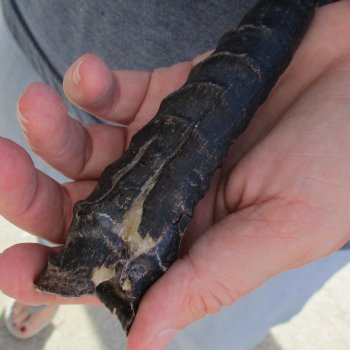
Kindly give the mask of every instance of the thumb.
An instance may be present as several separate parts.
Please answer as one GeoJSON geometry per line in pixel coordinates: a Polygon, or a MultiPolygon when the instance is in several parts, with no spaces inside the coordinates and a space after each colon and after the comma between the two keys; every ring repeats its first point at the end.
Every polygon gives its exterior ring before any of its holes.
{"type": "Polygon", "coordinates": [[[217,312],[223,306],[232,304],[241,296],[256,288],[269,278],[286,268],[297,251],[303,246],[298,238],[293,246],[289,238],[277,237],[271,230],[271,226],[266,224],[256,213],[257,209],[252,207],[229,216],[209,229],[192,247],[188,254],[174,263],[162,278],[153,285],[143,298],[135,320],[129,334],[128,343],[128,350],[165,350],[177,331],[208,314],[217,312]]]}
{"type": "Polygon", "coordinates": [[[192,315],[186,315],[191,310],[187,310],[186,299],[188,296],[188,288],[193,288],[194,283],[191,279],[193,271],[189,262],[185,258],[177,261],[168,271],[149,291],[143,298],[135,320],[130,331],[128,338],[128,350],[146,350],[151,349],[155,350],[166,349],[168,345],[179,329],[184,327],[197,318],[196,312],[192,315]]]}

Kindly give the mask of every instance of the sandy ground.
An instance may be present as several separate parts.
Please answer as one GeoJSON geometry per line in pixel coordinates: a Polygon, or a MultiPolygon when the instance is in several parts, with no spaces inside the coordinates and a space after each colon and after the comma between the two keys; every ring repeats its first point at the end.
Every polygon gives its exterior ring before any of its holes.
{"type": "MultiPolygon", "coordinates": [[[[331,278],[318,293],[313,296],[301,312],[289,322],[272,328],[265,338],[254,350],[350,350],[350,263],[331,278]]],[[[99,308],[72,305],[68,306],[61,306],[54,318],[52,325],[33,339],[25,341],[16,340],[10,336],[0,321],[0,350],[15,350],[19,349],[34,350],[91,350],[110,350],[118,348],[118,344],[125,344],[125,338],[121,339],[116,336],[116,329],[119,325],[116,319],[104,308],[99,308]]],[[[0,252],[15,243],[34,240],[31,236],[19,230],[0,217],[0,252]]],[[[0,310],[4,309],[8,298],[0,292],[0,310]]],[[[234,347],[226,350],[235,350],[234,347]]]]}

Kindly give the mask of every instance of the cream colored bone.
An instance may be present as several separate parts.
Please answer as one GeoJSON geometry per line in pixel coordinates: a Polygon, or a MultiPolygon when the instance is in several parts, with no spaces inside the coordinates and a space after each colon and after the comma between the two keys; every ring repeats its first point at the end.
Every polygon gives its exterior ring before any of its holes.
{"type": "Polygon", "coordinates": [[[157,241],[153,239],[147,234],[144,238],[139,234],[138,229],[141,222],[144,202],[146,198],[146,194],[144,194],[136,200],[130,209],[126,213],[122,224],[120,233],[121,237],[125,243],[127,243],[133,255],[136,257],[151,250],[157,243],[157,241]]]}
{"type": "Polygon", "coordinates": [[[91,279],[93,283],[97,286],[103,282],[108,280],[112,278],[115,274],[115,267],[113,266],[108,268],[104,266],[100,267],[102,268],[98,268],[93,271],[92,277],[91,279]]]}

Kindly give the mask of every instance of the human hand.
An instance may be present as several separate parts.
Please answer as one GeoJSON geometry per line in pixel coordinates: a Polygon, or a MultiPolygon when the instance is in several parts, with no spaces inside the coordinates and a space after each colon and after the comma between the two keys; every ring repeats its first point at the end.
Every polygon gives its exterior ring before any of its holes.
{"type": "MultiPolygon", "coordinates": [[[[151,74],[147,72],[117,71],[111,72],[99,58],[92,55],[84,55],[66,73],[64,84],[67,94],[73,101],[92,113],[108,120],[123,123],[129,127],[93,124],[84,126],[67,115],[67,110],[59,96],[45,84],[37,83],[30,85],[19,100],[18,109],[18,117],[29,145],[43,160],[74,181],[62,186],[35,169],[29,155],[20,147],[8,139],[0,138],[0,162],[2,169],[0,176],[0,214],[18,226],[37,236],[58,244],[64,243],[67,227],[71,221],[73,204],[79,199],[86,197],[94,188],[103,169],[122,155],[133,134],[145,124],[156,112],[162,99],[184,83],[194,62],[185,62],[166,69],[158,69],[151,74]]],[[[27,304],[60,303],[99,303],[95,297],[88,297],[68,299],[36,291],[33,282],[46,265],[48,255],[53,249],[36,244],[24,244],[9,248],[0,257],[0,286],[5,293],[27,304]]]]}
{"type": "MultiPolygon", "coordinates": [[[[230,304],[277,273],[328,254],[348,239],[345,209],[347,201],[346,176],[349,165],[343,155],[347,148],[346,101],[347,68],[350,60],[334,63],[338,58],[350,52],[346,39],[350,29],[346,19],[350,12],[349,5],[342,3],[320,10],[311,30],[288,70],[245,134],[233,147],[225,165],[216,175],[210,190],[198,207],[183,245],[183,255],[155,285],[146,293],[129,336],[129,349],[160,349],[174,335],[171,331],[159,338],[155,337],[167,329],[179,329],[210,312],[216,311],[223,305],[230,304]],[[332,124],[327,124],[331,112],[338,117],[332,124]],[[322,54],[322,62],[315,61],[322,54]],[[312,83],[321,76],[316,85],[312,83]]],[[[19,107],[24,119],[22,123],[32,148],[50,164],[76,181],[61,187],[45,176],[35,171],[27,155],[17,146],[7,140],[1,140],[0,164],[3,170],[0,176],[0,212],[20,227],[56,242],[64,242],[64,232],[70,220],[72,203],[86,196],[91,190],[104,166],[122,154],[133,133],[155,114],[161,99],[184,83],[191,66],[189,62],[156,71],[152,74],[135,72],[110,72],[100,60],[90,55],[78,60],[80,80],[77,86],[73,80],[75,63],[65,76],[65,88],[68,96],[75,102],[95,115],[129,124],[128,129],[97,125],[83,126],[67,117],[65,109],[60,100],[47,86],[36,84],[30,87],[20,100],[19,107]]],[[[63,302],[62,298],[36,292],[32,281],[43,269],[50,249],[36,245],[20,245],[6,251],[0,258],[0,285],[4,291],[20,300],[32,303],[63,302]]]]}

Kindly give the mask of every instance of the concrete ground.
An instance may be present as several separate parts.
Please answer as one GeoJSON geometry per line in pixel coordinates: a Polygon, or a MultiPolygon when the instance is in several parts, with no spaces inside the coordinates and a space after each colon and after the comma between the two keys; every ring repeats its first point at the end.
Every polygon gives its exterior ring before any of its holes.
{"type": "Polygon", "coordinates": [[[263,341],[253,350],[350,350],[350,264],[338,272],[325,284],[321,290],[313,296],[305,306],[302,311],[288,322],[272,328],[263,341]]]}
{"type": "MultiPolygon", "coordinates": [[[[350,350],[350,264],[349,264],[330,279],[321,290],[311,299],[300,313],[289,322],[271,329],[264,339],[254,350],[350,350]]],[[[111,316],[106,308],[99,308],[72,305],[68,306],[61,306],[54,318],[52,325],[32,340],[23,341],[12,338],[5,329],[2,322],[0,322],[0,350],[62,350],[111,350],[119,348],[125,343],[125,338],[121,339],[116,336],[116,329],[119,325],[115,317],[111,316]]],[[[31,236],[19,230],[0,217],[0,251],[16,243],[34,240],[31,236]]],[[[0,310],[4,309],[8,298],[0,292],[0,310]]],[[[235,350],[234,347],[226,350],[235,350]]]]}

